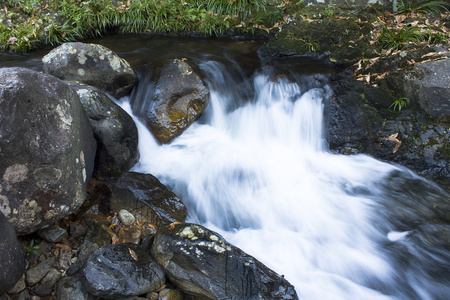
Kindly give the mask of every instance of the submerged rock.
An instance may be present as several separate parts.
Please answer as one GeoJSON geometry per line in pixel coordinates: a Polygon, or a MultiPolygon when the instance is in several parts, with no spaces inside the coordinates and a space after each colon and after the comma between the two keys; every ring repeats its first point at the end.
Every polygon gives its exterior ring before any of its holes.
{"type": "Polygon", "coordinates": [[[158,231],[151,249],[152,255],[163,268],[171,282],[184,292],[209,299],[258,299],[277,300],[298,299],[295,289],[289,282],[240,249],[228,243],[218,234],[202,226],[193,224],[174,224],[168,228],[158,231]]]}
{"type": "Polygon", "coordinates": [[[18,241],[13,227],[6,219],[2,212],[0,211],[0,287],[0,296],[12,289],[23,275],[26,265],[26,261],[21,247],[18,241]]]}
{"type": "Polygon", "coordinates": [[[137,77],[129,64],[112,51],[104,46],[93,44],[87,44],[79,42],[73,43],[66,43],[50,51],[42,60],[44,64],[44,72],[51,74],[63,80],[73,80],[82,82],[86,84],[94,86],[107,92],[117,98],[123,97],[129,93],[137,81],[137,77]]]}
{"type": "Polygon", "coordinates": [[[94,135],[98,144],[94,173],[97,178],[107,178],[120,176],[123,172],[127,171],[137,163],[138,159],[138,132],[135,124],[131,117],[119,106],[110,99],[106,94],[94,87],[72,81],[67,83],[75,88],[86,111],[93,129],[94,135]]]}
{"type": "Polygon", "coordinates": [[[74,212],[86,200],[86,189],[93,170],[96,144],[89,122],[76,92],[61,80],[49,75],[22,68],[2,68],[0,72],[0,144],[1,153],[0,170],[0,209],[15,227],[18,234],[27,234],[50,225],[74,212]]]}
{"type": "Polygon", "coordinates": [[[187,212],[186,208],[180,199],[157,179],[157,178],[150,174],[144,174],[132,172],[127,172],[117,180],[113,189],[110,206],[113,211],[118,211],[125,209],[131,213],[137,220],[147,222],[159,226],[168,225],[174,222],[183,222],[187,216],[187,212]]]}
{"type": "Polygon", "coordinates": [[[199,116],[205,109],[209,102],[209,90],[203,81],[198,68],[190,59],[183,58],[181,59],[171,59],[163,61],[156,65],[151,77],[150,83],[142,82],[144,84],[150,84],[149,88],[152,92],[144,96],[136,93],[132,99],[132,104],[134,113],[143,119],[157,140],[161,143],[167,143],[187,129],[199,116]]]}
{"type": "Polygon", "coordinates": [[[124,244],[110,245],[100,248],[91,254],[83,270],[81,279],[84,285],[90,293],[96,296],[108,298],[142,295],[156,290],[162,287],[165,282],[164,270],[152,259],[148,250],[133,244],[125,243],[124,244]]]}

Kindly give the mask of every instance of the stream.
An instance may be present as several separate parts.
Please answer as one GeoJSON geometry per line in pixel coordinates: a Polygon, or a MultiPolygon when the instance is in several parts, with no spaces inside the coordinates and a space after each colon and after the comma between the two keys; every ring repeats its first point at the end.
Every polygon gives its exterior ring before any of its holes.
{"type": "MultiPolygon", "coordinates": [[[[160,145],[133,112],[148,96],[145,83],[140,85],[132,94],[117,101],[134,119],[138,128],[140,160],[132,171],[153,174],[176,193],[188,208],[188,222],[198,223],[220,233],[226,240],[242,249],[285,277],[296,289],[300,299],[446,299],[450,293],[450,249],[434,247],[429,241],[439,234],[439,227],[420,216],[433,202],[448,197],[439,187],[403,167],[378,161],[366,155],[339,155],[329,151],[325,136],[324,104],[333,94],[326,81],[335,70],[307,57],[266,62],[260,60],[257,51],[262,42],[153,39],[138,37],[121,38],[111,37],[93,41],[107,46],[129,61],[136,70],[141,82],[147,80],[144,65],[161,58],[189,57],[198,64],[211,91],[210,104],[199,119],[181,135],[166,145],[160,145]],[[405,225],[403,218],[412,221],[405,225]]],[[[39,64],[30,57],[9,63],[39,69],[39,64]]]]}

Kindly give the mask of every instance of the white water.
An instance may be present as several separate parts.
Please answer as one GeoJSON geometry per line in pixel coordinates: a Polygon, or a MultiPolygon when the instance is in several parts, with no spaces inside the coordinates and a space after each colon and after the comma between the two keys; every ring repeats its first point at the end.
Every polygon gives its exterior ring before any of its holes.
{"type": "MultiPolygon", "coordinates": [[[[389,233],[376,227],[378,186],[388,175],[399,167],[380,162],[364,155],[345,156],[328,153],[323,131],[323,100],[329,92],[326,86],[318,87],[307,83],[308,88],[281,78],[273,83],[267,75],[259,74],[253,78],[254,97],[248,101],[239,100],[235,87],[223,87],[223,71],[211,62],[201,66],[218,90],[212,91],[210,104],[202,119],[168,145],[159,145],[141,122],[135,118],[139,131],[139,147],[141,158],[134,171],[153,174],[170,187],[182,198],[189,210],[188,221],[200,223],[220,233],[229,241],[260,260],[280,274],[284,274],[287,280],[294,285],[301,299],[408,299],[400,289],[399,274],[379,245],[385,241],[397,242],[408,233],[389,233]]],[[[417,291],[429,287],[419,287],[412,281],[406,289],[417,291]]],[[[128,101],[121,104],[131,114],[128,101]]],[[[417,298],[429,299],[426,292],[417,298]]]]}

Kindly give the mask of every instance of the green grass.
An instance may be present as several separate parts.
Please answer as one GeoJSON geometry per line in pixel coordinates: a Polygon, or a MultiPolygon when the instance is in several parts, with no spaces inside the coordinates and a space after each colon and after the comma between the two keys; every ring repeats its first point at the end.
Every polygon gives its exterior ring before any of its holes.
{"type": "Polygon", "coordinates": [[[418,13],[423,14],[427,14],[432,12],[436,13],[440,13],[443,11],[448,11],[449,3],[445,1],[433,0],[435,1],[425,0],[400,0],[398,6],[398,12],[403,14],[418,13]]]}
{"type": "Polygon", "coordinates": [[[394,49],[398,50],[402,48],[409,43],[419,43],[424,40],[425,34],[419,28],[412,26],[405,26],[400,29],[391,29],[383,26],[380,33],[378,39],[381,46],[386,49],[394,49]]]}

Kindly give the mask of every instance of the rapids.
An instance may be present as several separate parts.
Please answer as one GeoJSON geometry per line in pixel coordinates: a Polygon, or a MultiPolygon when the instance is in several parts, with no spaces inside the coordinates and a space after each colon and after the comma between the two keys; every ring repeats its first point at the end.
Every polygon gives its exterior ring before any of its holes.
{"type": "MultiPolygon", "coordinates": [[[[424,197],[441,197],[444,193],[437,187],[403,167],[378,161],[366,155],[344,156],[329,152],[325,138],[324,125],[324,104],[332,94],[325,75],[279,75],[277,70],[269,66],[259,68],[255,73],[248,76],[232,60],[227,63],[204,59],[200,64],[211,90],[210,104],[199,120],[168,145],[159,145],[140,120],[134,116],[139,132],[140,161],[132,171],[153,174],[180,196],[188,209],[188,221],[202,224],[220,233],[228,240],[288,279],[295,287],[301,299],[444,299],[450,292],[448,273],[449,254],[411,246],[408,230],[397,230],[389,211],[397,209],[393,203],[409,201],[413,203],[424,197]],[[400,191],[391,196],[393,177],[406,186],[422,184],[427,192],[408,193],[400,191]],[[422,265],[432,266],[422,269],[422,265]],[[419,251],[406,251],[413,248],[419,251]]],[[[119,104],[133,116],[133,108],[129,98],[122,98],[119,104]]],[[[146,97],[145,84],[130,97],[146,97]]],[[[146,75],[140,72],[141,81],[146,75]]]]}

